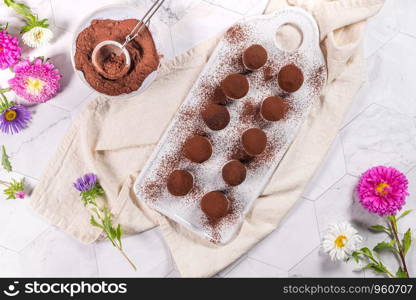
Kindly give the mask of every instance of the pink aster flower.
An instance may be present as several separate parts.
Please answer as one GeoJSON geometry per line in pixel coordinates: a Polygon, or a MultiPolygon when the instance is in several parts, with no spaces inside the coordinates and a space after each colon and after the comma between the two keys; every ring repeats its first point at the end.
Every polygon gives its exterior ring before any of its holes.
{"type": "Polygon", "coordinates": [[[15,197],[18,199],[24,199],[26,195],[24,191],[18,191],[15,193],[15,197]]]}
{"type": "Polygon", "coordinates": [[[408,195],[408,181],[405,175],[396,169],[391,167],[377,166],[366,171],[360,178],[357,188],[357,192],[360,202],[366,210],[372,213],[375,213],[381,216],[394,215],[400,210],[405,203],[405,199],[408,195]]]}
{"type": "Polygon", "coordinates": [[[59,83],[61,76],[58,69],[51,63],[47,62],[40,58],[36,58],[33,62],[27,59],[16,64],[13,69],[16,76],[8,81],[10,88],[17,94],[30,102],[41,103],[48,101],[56,95],[60,86],[59,83]]]}
{"type": "Polygon", "coordinates": [[[2,30],[0,33],[0,69],[6,69],[12,66],[17,63],[21,56],[21,48],[19,47],[19,43],[17,38],[8,34],[7,30],[2,30]]]}

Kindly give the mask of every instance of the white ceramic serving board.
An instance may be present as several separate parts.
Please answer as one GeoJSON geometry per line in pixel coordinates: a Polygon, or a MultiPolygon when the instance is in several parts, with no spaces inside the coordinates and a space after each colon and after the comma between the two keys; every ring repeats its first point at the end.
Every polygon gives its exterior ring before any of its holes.
{"type": "Polygon", "coordinates": [[[225,244],[232,240],[238,233],[245,217],[257,198],[261,195],[308,114],[312,105],[318,98],[326,77],[325,61],[319,46],[319,31],[314,19],[304,10],[296,8],[287,8],[268,15],[252,17],[236,24],[232,28],[240,28],[243,38],[233,39],[228,31],[221,40],[172,121],[166,130],[150,158],[135,182],[134,189],[138,198],[159,212],[187,228],[196,234],[217,244],[225,244]],[[285,65],[294,63],[300,67],[304,74],[304,84],[299,90],[291,94],[284,93],[277,84],[277,76],[268,81],[264,80],[263,68],[248,75],[250,89],[248,95],[241,99],[233,101],[226,106],[231,116],[230,124],[224,129],[219,131],[212,131],[204,125],[199,114],[202,104],[208,100],[204,91],[206,86],[217,86],[227,74],[243,71],[237,62],[243,50],[253,44],[261,44],[268,52],[268,61],[265,65],[271,67],[275,74],[285,65]],[[265,131],[269,142],[265,152],[250,163],[245,181],[237,187],[229,187],[222,179],[221,168],[238,146],[242,131],[252,127],[260,127],[265,131]],[[247,108],[247,103],[251,103],[258,107],[263,99],[273,95],[279,95],[287,99],[292,109],[284,119],[277,122],[266,122],[255,118],[242,121],[242,112],[247,108]],[[208,225],[207,220],[200,208],[200,200],[204,194],[215,190],[223,191],[232,201],[232,213],[215,227],[208,225]],[[187,137],[196,132],[204,132],[213,145],[213,153],[210,159],[201,164],[193,163],[180,155],[182,146],[187,137]],[[166,187],[166,178],[174,169],[187,169],[193,174],[195,183],[194,190],[184,197],[175,197],[169,194],[166,187]],[[278,47],[276,41],[276,32],[279,27],[286,24],[294,24],[303,34],[302,43],[298,49],[292,52],[285,52],[278,47]]]}

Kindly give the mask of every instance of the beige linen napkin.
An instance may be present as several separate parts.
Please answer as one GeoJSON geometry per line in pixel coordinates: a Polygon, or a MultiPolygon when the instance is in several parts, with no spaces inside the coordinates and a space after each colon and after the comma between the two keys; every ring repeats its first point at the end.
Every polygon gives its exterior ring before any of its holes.
{"type": "MultiPolygon", "coordinates": [[[[310,11],[317,19],[321,33],[322,46],[328,64],[328,81],[322,95],[315,103],[311,113],[302,126],[299,133],[280,164],[264,193],[255,203],[252,211],[247,217],[237,238],[227,245],[220,247],[212,245],[189,232],[181,226],[150,209],[134,196],[132,187],[135,179],[179,106],[187,94],[218,42],[218,37],[208,41],[164,64],[156,81],[141,95],[127,100],[111,100],[101,96],[90,103],[74,122],[48,167],[41,181],[34,191],[31,202],[33,209],[52,223],[81,241],[88,243],[93,242],[99,238],[101,231],[89,225],[89,214],[80,201],[78,192],[73,189],[72,182],[81,175],[88,172],[96,173],[106,193],[106,203],[127,233],[136,233],[159,225],[173,256],[179,271],[184,276],[211,276],[230,264],[277,227],[280,221],[299,197],[327,151],[355,94],[365,79],[365,65],[361,49],[365,20],[376,13],[383,4],[383,0],[350,0],[328,1],[289,0],[290,4],[302,7],[310,11]]],[[[287,4],[285,0],[272,0],[266,12],[270,12],[287,4]]]]}

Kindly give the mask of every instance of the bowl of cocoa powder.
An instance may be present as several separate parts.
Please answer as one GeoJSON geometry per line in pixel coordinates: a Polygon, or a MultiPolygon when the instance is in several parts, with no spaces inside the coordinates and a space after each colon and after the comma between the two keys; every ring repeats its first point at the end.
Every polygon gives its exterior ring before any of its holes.
{"type": "MultiPolygon", "coordinates": [[[[163,44],[160,39],[155,24],[152,19],[151,25],[144,28],[134,40],[127,44],[126,49],[130,55],[130,66],[127,72],[123,72],[122,76],[116,78],[102,74],[102,70],[98,70],[92,63],[92,53],[95,47],[100,43],[108,40],[123,43],[127,34],[134,28],[140,18],[147,9],[144,7],[139,7],[124,5],[110,5],[97,10],[82,20],[77,29],[73,37],[71,58],[74,69],[77,74],[84,83],[97,92],[106,96],[118,98],[125,98],[134,96],[141,93],[155,80],[160,63],[161,52],[163,54],[163,44]]],[[[124,56],[116,57],[109,56],[108,59],[102,61],[101,68],[110,74],[117,72],[124,66],[125,60],[124,56]]]]}

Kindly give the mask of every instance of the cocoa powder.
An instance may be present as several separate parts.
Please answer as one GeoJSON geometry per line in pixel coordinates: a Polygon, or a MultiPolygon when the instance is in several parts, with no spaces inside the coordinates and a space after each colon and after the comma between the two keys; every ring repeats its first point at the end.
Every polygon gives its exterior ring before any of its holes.
{"type": "MultiPolygon", "coordinates": [[[[87,82],[96,90],[101,93],[113,96],[132,92],[138,90],[147,76],[158,68],[159,64],[159,57],[150,31],[145,27],[136,38],[127,44],[126,48],[131,57],[131,66],[127,74],[117,79],[111,80],[105,78],[98,73],[92,64],[91,59],[92,52],[97,44],[103,41],[111,40],[123,43],[127,34],[134,28],[138,21],[134,19],[128,19],[120,21],[106,19],[104,20],[93,20],[90,25],[79,34],[76,41],[75,65],[76,69],[82,71],[87,82]]],[[[103,67],[107,68],[108,72],[117,72],[121,62],[111,58],[103,67]]]]}

